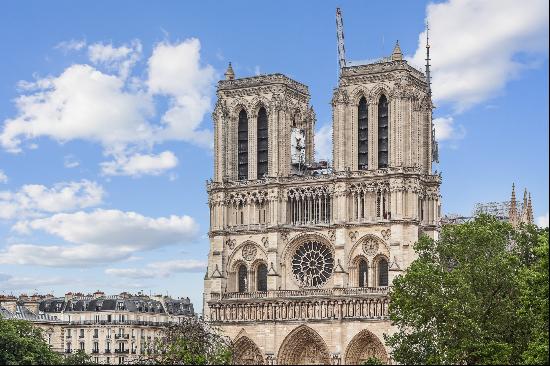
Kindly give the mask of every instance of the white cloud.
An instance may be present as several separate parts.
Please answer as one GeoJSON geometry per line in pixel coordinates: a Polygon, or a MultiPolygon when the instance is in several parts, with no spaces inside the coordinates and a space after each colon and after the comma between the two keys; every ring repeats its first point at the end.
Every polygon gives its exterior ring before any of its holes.
{"type": "Polygon", "coordinates": [[[102,201],[105,193],[102,187],[96,183],[87,180],[83,180],[79,182],[64,182],[58,183],[49,188],[43,185],[24,185],[17,192],[7,191],[0,191],[0,219],[8,219],[38,216],[48,213],[52,213],[75,210],[99,205],[102,201]]]}
{"type": "Polygon", "coordinates": [[[115,247],[106,249],[105,246],[88,244],[67,246],[63,245],[51,245],[47,246],[32,244],[14,244],[9,246],[4,250],[0,252],[0,264],[23,265],[34,265],[50,267],[89,267],[102,264],[105,264],[126,259],[130,257],[133,251],[129,248],[119,248],[115,247]]]}
{"type": "Polygon", "coordinates": [[[315,151],[317,160],[328,159],[330,160],[332,157],[332,124],[328,123],[323,126],[315,132],[315,151]]]}
{"type": "Polygon", "coordinates": [[[168,217],[150,218],[134,212],[126,212],[118,210],[111,210],[97,209],[91,212],[61,213],[45,218],[19,222],[13,226],[13,230],[22,233],[28,233],[33,230],[40,230],[59,237],[71,243],[80,244],[89,244],[107,247],[111,249],[115,247],[122,248],[127,248],[131,251],[157,248],[163,246],[194,240],[198,232],[198,225],[191,216],[179,216],[173,215],[168,217]]]}
{"type": "Polygon", "coordinates": [[[173,260],[149,263],[145,268],[110,268],[105,270],[105,273],[114,276],[135,279],[169,277],[172,273],[189,272],[200,272],[206,270],[207,262],[190,259],[188,260],[173,260]]]}
{"type": "Polygon", "coordinates": [[[194,143],[209,148],[213,142],[210,130],[198,129],[205,113],[210,109],[210,95],[216,75],[214,70],[209,64],[201,68],[200,61],[200,43],[198,39],[192,38],[178,44],[172,44],[165,42],[158,44],[148,62],[149,69],[148,84],[150,92],[154,94],[169,96],[171,107],[162,117],[162,121],[165,128],[157,134],[159,139],[178,139],[194,143]]]}
{"type": "MultiPolygon", "coordinates": [[[[18,243],[7,246],[0,254],[0,264],[36,265],[54,267],[68,267],[95,266],[134,258],[137,252],[195,240],[198,233],[198,226],[194,219],[188,216],[176,216],[153,218],[148,217],[132,212],[125,212],[117,210],[106,210],[98,209],[92,212],[82,212],[57,214],[47,218],[18,222],[12,227],[13,231],[23,234],[28,234],[39,230],[60,238],[70,244],[45,245],[18,243]]],[[[177,263],[169,264],[165,267],[178,270],[177,263]]],[[[182,269],[186,265],[181,263],[182,269]]]]}
{"type": "Polygon", "coordinates": [[[172,151],[165,151],[157,155],[135,154],[130,156],[120,155],[115,156],[115,160],[101,163],[102,171],[104,175],[125,175],[137,177],[144,175],[159,175],[168,170],[177,166],[178,160],[172,151]]]}
{"type": "MultiPolygon", "coordinates": [[[[548,0],[526,0],[521,2],[514,0],[451,0],[443,3],[430,3],[427,8],[427,19],[429,20],[434,100],[441,102],[450,102],[458,112],[489,99],[504,88],[507,82],[516,77],[523,69],[534,66],[548,55],[548,0]]],[[[424,69],[425,60],[425,32],[419,36],[418,48],[411,61],[415,66],[424,69]]]]}
{"type": "Polygon", "coordinates": [[[211,107],[210,97],[216,77],[214,69],[209,65],[200,65],[200,42],[196,39],[189,39],[179,43],[162,42],[156,45],[149,60],[146,77],[129,77],[132,67],[141,55],[141,44],[137,41],[118,47],[108,44],[97,43],[89,46],[89,55],[95,66],[76,64],[65,69],[60,75],[37,78],[32,82],[21,81],[18,85],[21,94],[15,99],[17,115],[4,121],[4,126],[0,133],[0,143],[5,150],[14,153],[20,152],[26,142],[42,137],[48,137],[61,143],[73,140],[86,140],[101,144],[106,155],[127,156],[152,149],[153,145],[170,140],[186,141],[203,147],[212,148],[211,131],[201,127],[202,120],[211,107]],[[168,109],[160,116],[156,110],[168,103],[168,109]],[[115,69],[117,73],[108,73],[115,69]]]}
{"type": "Polygon", "coordinates": [[[435,137],[437,141],[454,140],[464,139],[466,133],[464,127],[461,125],[455,126],[454,122],[454,118],[449,116],[450,117],[446,117],[434,118],[433,122],[435,130],[435,137]]]}
{"type": "Polygon", "coordinates": [[[546,214],[538,217],[537,216],[536,223],[539,227],[548,227],[549,225],[549,213],[547,212],[546,214]]]}
{"type": "Polygon", "coordinates": [[[124,82],[116,76],[105,74],[88,65],[73,65],[66,69],[60,76],[41,79],[33,84],[34,93],[19,96],[16,101],[19,114],[15,119],[8,119],[0,136],[0,141],[4,148],[11,152],[21,151],[20,145],[23,139],[32,139],[42,136],[46,136],[61,142],[78,139],[100,142],[106,149],[119,150],[131,143],[148,144],[152,134],[152,127],[146,119],[153,114],[153,106],[149,96],[143,92],[128,92],[124,90],[124,82]]]}
{"type": "Polygon", "coordinates": [[[0,183],[7,183],[8,179],[7,175],[2,171],[4,170],[0,170],[0,183]]]}
{"type": "Polygon", "coordinates": [[[92,63],[106,66],[108,69],[115,70],[118,72],[122,79],[126,79],[131,69],[138,60],[140,59],[142,51],[142,46],[140,40],[135,40],[126,46],[126,44],[119,47],[115,47],[111,44],[95,43],[89,46],[88,47],[88,55],[92,63]]]}
{"type": "Polygon", "coordinates": [[[70,51],[78,51],[85,47],[86,45],[86,41],[84,40],[78,40],[72,39],[68,41],[63,41],[57,44],[54,48],[59,49],[65,53],[69,52],[70,51]]]}
{"type": "Polygon", "coordinates": [[[80,163],[76,157],[75,155],[69,154],[64,157],[64,166],[69,169],[78,167],[80,164],[80,163]]]}
{"type": "Polygon", "coordinates": [[[34,290],[42,287],[62,284],[66,283],[66,279],[59,277],[46,278],[42,278],[19,276],[15,276],[7,274],[0,273],[0,287],[4,290],[12,290],[29,289],[34,290]]]}

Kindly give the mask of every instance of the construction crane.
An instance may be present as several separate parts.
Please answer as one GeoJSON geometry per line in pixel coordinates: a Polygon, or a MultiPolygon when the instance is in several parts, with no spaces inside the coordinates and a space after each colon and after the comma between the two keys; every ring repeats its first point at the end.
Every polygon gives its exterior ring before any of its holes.
{"type": "Polygon", "coordinates": [[[342,16],[340,8],[336,8],[336,17],[337,39],[338,51],[339,65],[339,69],[341,73],[342,68],[346,66],[345,55],[344,38],[343,27],[343,23],[342,16]]]}

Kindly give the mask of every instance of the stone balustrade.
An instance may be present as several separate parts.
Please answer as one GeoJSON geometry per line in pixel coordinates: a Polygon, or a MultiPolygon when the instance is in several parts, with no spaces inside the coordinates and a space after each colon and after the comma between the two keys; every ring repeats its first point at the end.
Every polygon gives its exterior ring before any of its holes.
{"type": "Polygon", "coordinates": [[[323,289],[293,290],[285,290],[261,292],[235,293],[213,294],[209,302],[210,320],[214,322],[246,322],[292,320],[355,319],[367,319],[376,320],[387,319],[389,299],[387,287],[372,287],[370,288],[345,288],[323,289]]]}

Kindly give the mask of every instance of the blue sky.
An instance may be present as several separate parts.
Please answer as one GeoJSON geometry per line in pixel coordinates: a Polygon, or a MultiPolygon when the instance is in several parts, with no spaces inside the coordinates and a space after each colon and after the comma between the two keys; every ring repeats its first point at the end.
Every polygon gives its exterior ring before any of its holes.
{"type": "Polygon", "coordinates": [[[476,202],[508,200],[513,181],[520,192],[526,187],[532,194],[536,218],[541,225],[548,224],[548,3],[543,0],[518,1],[449,1],[432,3],[418,1],[364,2],[230,2],[132,1],[75,3],[69,1],[0,3],[0,241],[0,293],[90,291],[100,289],[112,293],[125,290],[189,296],[200,310],[203,274],[208,248],[208,208],[204,182],[212,176],[211,113],[215,100],[215,85],[231,60],[237,77],[280,72],[308,85],[317,118],[317,157],[330,158],[331,93],[337,82],[335,7],[343,8],[347,60],[369,60],[389,55],[397,39],[410,62],[420,68],[424,62],[424,23],[429,18],[437,136],[440,141],[440,163],[433,168],[443,173],[443,212],[469,214],[476,202]]]}

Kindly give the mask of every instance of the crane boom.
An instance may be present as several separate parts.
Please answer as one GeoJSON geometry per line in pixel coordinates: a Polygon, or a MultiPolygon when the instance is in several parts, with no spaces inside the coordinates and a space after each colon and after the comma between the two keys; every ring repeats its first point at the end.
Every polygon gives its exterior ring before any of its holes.
{"type": "Polygon", "coordinates": [[[343,27],[343,23],[342,16],[340,8],[336,8],[336,18],[337,38],[338,52],[339,64],[339,68],[341,72],[342,68],[346,66],[345,55],[344,38],[343,27]]]}

